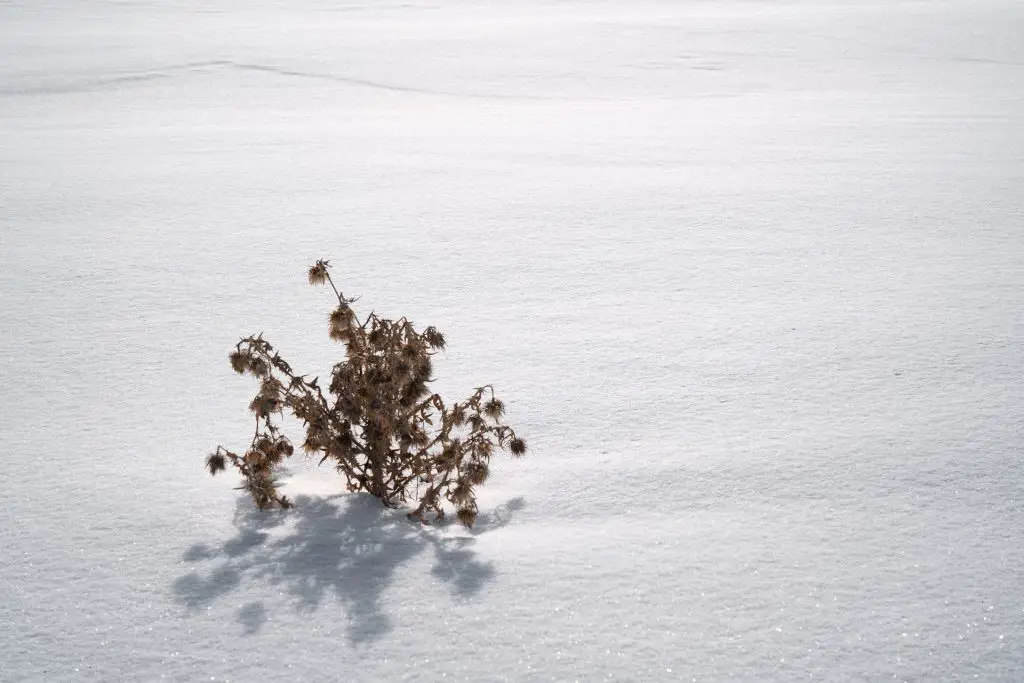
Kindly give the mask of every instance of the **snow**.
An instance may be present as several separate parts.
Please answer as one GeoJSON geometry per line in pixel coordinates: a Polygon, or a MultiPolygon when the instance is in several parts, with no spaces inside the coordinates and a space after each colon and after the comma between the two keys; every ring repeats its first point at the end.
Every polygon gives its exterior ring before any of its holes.
{"type": "Polygon", "coordinates": [[[764,680],[1020,680],[1024,675],[1024,267],[1024,6],[1015,1],[523,0],[514,3],[177,0],[8,1],[0,4],[0,437],[5,498],[0,533],[0,670],[5,681],[764,680]],[[202,458],[218,443],[243,447],[251,428],[245,409],[253,384],[231,372],[225,356],[239,336],[262,330],[297,368],[323,373],[340,355],[326,335],[327,294],[306,286],[303,269],[323,256],[360,306],[438,326],[450,340],[436,386],[454,398],[483,382],[495,383],[531,456],[502,464],[483,491],[478,527],[419,528],[298,460],[287,485],[300,504],[290,513],[258,514],[234,489],[234,478],[206,476],[202,458]]]}

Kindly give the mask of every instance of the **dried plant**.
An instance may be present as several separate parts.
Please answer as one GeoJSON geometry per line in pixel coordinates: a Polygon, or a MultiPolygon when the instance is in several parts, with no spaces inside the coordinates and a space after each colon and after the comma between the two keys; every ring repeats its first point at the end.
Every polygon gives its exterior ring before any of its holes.
{"type": "Polygon", "coordinates": [[[490,460],[496,450],[506,450],[517,459],[526,453],[525,443],[502,420],[504,405],[489,385],[477,388],[466,400],[448,405],[428,388],[432,378],[432,356],[446,347],[443,335],[432,326],[419,333],[408,319],[388,320],[371,313],[361,321],[350,306],[355,301],[340,293],[329,273],[329,261],[321,260],[308,270],[310,285],[330,285],[338,301],[328,318],[329,337],[346,345],[347,358],[333,367],[326,393],[317,379],[297,374],[261,335],[242,338],[230,356],[231,367],[240,374],[250,374],[260,381],[260,389],[248,406],[255,416],[255,432],[248,449],[241,455],[220,446],[206,460],[207,469],[214,475],[232,464],[244,478],[243,487],[259,508],[290,507],[293,503],[280,493],[274,470],[295,450],[276,422],[287,409],[304,424],[305,436],[300,448],[323,464],[329,461],[346,480],[348,491],[367,491],[391,508],[415,501],[410,517],[425,523],[429,515],[442,520],[446,501],[454,507],[459,522],[471,527],[478,513],[475,490],[488,479],[490,460]]]}

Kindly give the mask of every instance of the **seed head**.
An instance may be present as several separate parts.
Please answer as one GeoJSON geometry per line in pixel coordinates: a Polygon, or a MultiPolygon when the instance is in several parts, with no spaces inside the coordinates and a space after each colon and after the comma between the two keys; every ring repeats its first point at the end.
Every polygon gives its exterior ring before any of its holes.
{"type": "Polygon", "coordinates": [[[458,460],[458,450],[450,446],[443,449],[434,459],[437,468],[439,472],[449,470],[457,464],[458,460]]]}
{"type": "Polygon", "coordinates": [[[377,346],[382,345],[382,343],[385,339],[385,332],[380,327],[376,327],[371,331],[367,337],[367,340],[371,346],[377,346]]]}
{"type": "Polygon", "coordinates": [[[450,494],[449,497],[452,502],[461,507],[465,507],[472,503],[473,499],[473,494],[471,486],[463,484],[460,484],[453,489],[450,494]]]}
{"type": "Polygon", "coordinates": [[[328,280],[328,275],[329,261],[323,260],[319,260],[308,270],[308,280],[311,285],[320,285],[325,284],[328,280]]]}
{"type": "Polygon", "coordinates": [[[278,399],[258,395],[252,401],[249,406],[250,410],[254,412],[259,418],[267,418],[271,413],[279,411],[281,403],[278,399]]]}
{"type": "Polygon", "coordinates": [[[225,469],[226,465],[226,459],[221,453],[217,452],[210,455],[207,459],[206,466],[212,476],[225,469]]]}
{"type": "Polygon", "coordinates": [[[275,378],[267,376],[261,384],[260,391],[261,396],[269,400],[279,401],[284,386],[275,378]]]}
{"type": "Polygon", "coordinates": [[[331,338],[338,341],[343,341],[348,338],[351,332],[350,327],[354,317],[352,310],[349,306],[343,304],[336,309],[330,314],[329,321],[329,333],[331,338]]]}
{"type": "Polygon", "coordinates": [[[467,478],[472,485],[481,485],[486,481],[489,475],[489,468],[484,462],[471,462],[466,466],[465,473],[467,478]]]}
{"type": "Polygon", "coordinates": [[[526,452],[527,448],[524,440],[518,437],[515,437],[510,440],[508,445],[511,455],[515,457],[522,457],[526,452]]]}
{"type": "Polygon", "coordinates": [[[411,405],[417,399],[425,395],[428,391],[426,385],[420,381],[414,381],[407,385],[404,391],[403,398],[408,400],[411,405]]]}
{"type": "Polygon", "coordinates": [[[477,517],[477,511],[470,508],[460,508],[457,512],[457,517],[460,523],[467,527],[472,527],[477,517]]]}
{"type": "Polygon", "coordinates": [[[232,352],[229,357],[230,363],[235,372],[242,375],[248,369],[251,359],[249,355],[237,349],[236,351],[232,352]]]}
{"type": "Polygon", "coordinates": [[[485,403],[483,409],[484,414],[493,420],[497,421],[504,413],[505,411],[504,403],[499,399],[494,398],[485,403]]]}

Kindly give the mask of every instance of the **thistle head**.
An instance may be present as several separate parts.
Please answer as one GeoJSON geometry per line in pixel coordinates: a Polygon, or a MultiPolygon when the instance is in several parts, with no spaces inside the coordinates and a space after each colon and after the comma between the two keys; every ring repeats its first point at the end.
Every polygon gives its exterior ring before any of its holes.
{"type": "Polygon", "coordinates": [[[230,354],[229,358],[232,369],[239,374],[243,374],[249,367],[251,357],[240,350],[236,350],[230,354]]]}
{"type": "Polygon", "coordinates": [[[328,272],[329,266],[329,261],[325,260],[318,260],[313,266],[309,268],[308,275],[308,280],[311,285],[321,285],[327,283],[329,276],[328,272]]]}
{"type": "Polygon", "coordinates": [[[284,388],[280,381],[273,377],[268,376],[261,382],[260,391],[261,396],[270,400],[278,401],[284,388]]]}
{"type": "Polygon", "coordinates": [[[212,476],[226,469],[226,457],[218,451],[212,454],[207,458],[206,467],[212,476]]]}
{"type": "Polygon", "coordinates": [[[375,347],[382,346],[384,341],[386,340],[386,333],[384,329],[380,327],[374,327],[367,336],[367,340],[370,345],[375,347]]]}
{"type": "Polygon", "coordinates": [[[469,463],[465,469],[465,475],[468,481],[474,485],[482,485],[487,479],[489,475],[489,467],[483,462],[474,461],[469,463]]]}
{"type": "Polygon", "coordinates": [[[448,496],[452,503],[463,508],[469,507],[473,501],[473,492],[470,485],[462,484],[461,483],[452,490],[448,496]]]}
{"type": "Polygon", "coordinates": [[[460,523],[467,527],[471,528],[476,520],[477,514],[476,510],[466,507],[468,508],[461,508],[457,510],[457,517],[460,523]]]}
{"type": "Polygon", "coordinates": [[[354,315],[351,308],[346,304],[342,304],[331,313],[329,317],[329,334],[331,338],[337,341],[344,341],[351,335],[351,325],[354,319],[354,315]]]}
{"type": "Polygon", "coordinates": [[[486,402],[483,407],[483,413],[488,417],[495,421],[497,421],[505,412],[504,403],[499,399],[493,398],[486,402]]]}
{"type": "Polygon", "coordinates": [[[249,406],[250,410],[259,417],[265,419],[272,413],[280,411],[281,403],[279,399],[265,396],[260,394],[253,399],[249,406]]]}
{"type": "Polygon", "coordinates": [[[415,342],[411,342],[403,347],[401,353],[402,358],[410,362],[414,363],[418,361],[421,355],[423,350],[421,346],[415,342]]]}
{"type": "Polygon", "coordinates": [[[509,442],[508,447],[510,452],[513,457],[522,457],[526,452],[527,448],[524,439],[517,437],[513,437],[509,442]]]}

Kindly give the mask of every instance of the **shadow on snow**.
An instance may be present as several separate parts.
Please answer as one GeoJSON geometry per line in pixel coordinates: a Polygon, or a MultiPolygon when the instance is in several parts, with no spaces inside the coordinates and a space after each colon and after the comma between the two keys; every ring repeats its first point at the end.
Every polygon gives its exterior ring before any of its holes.
{"type": "MultiPolygon", "coordinates": [[[[177,601],[194,611],[235,590],[244,579],[262,579],[285,587],[299,610],[315,610],[327,596],[333,595],[345,606],[349,616],[348,639],[353,645],[376,640],[393,628],[380,606],[381,596],[393,579],[396,569],[428,547],[433,547],[435,562],[430,574],[447,583],[455,596],[471,597],[497,574],[491,562],[480,562],[472,548],[474,537],[444,537],[434,528],[425,528],[406,519],[404,514],[386,508],[368,494],[350,494],[325,498],[299,497],[289,512],[256,510],[246,496],[238,500],[234,522],[238,533],[216,548],[206,544],[194,544],[182,555],[186,564],[216,562],[202,572],[193,570],[177,579],[172,587],[177,601]],[[294,524],[284,535],[270,533],[275,527],[294,524]]],[[[524,506],[523,498],[516,498],[488,513],[481,514],[471,534],[476,535],[509,523],[513,514],[524,506]]],[[[267,619],[267,610],[261,602],[251,602],[239,608],[235,616],[246,634],[258,633],[267,619]]]]}

